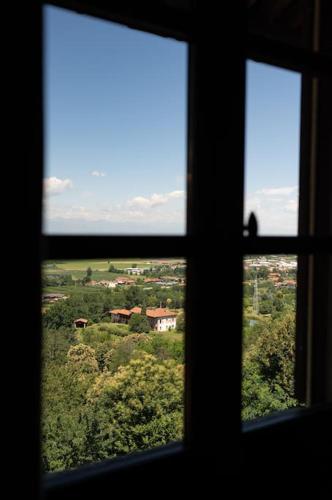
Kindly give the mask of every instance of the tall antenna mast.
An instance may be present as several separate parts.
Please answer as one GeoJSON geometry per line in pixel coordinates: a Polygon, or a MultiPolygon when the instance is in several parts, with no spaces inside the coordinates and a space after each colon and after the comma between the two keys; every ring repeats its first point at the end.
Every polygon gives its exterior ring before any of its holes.
{"type": "Polygon", "coordinates": [[[255,314],[259,314],[259,300],[258,287],[257,272],[257,268],[256,271],[255,282],[254,286],[253,305],[253,310],[255,314]]]}

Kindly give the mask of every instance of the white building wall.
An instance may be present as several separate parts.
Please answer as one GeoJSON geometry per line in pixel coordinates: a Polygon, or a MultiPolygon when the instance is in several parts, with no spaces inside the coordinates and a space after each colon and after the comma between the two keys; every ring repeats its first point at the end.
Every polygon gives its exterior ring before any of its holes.
{"type": "Polygon", "coordinates": [[[172,329],[176,328],[176,318],[163,318],[159,320],[158,321],[157,326],[157,330],[160,331],[166,331],[170,328],[172,329]]]}

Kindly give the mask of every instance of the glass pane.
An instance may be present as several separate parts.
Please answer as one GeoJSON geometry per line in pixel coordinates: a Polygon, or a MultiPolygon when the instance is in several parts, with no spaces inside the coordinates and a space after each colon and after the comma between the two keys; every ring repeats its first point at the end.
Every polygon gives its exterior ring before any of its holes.
{"type": "Polygon", "coordinates": [[[267,415],[278,410],[284,410],[298,405],[294,390],[295,352],[295,321],[296,299],[297,269],[297,257],[290,255],[246,256],[244,260],[244,279],[243,288],[244,292],[243,329],[242,420],[249,420],[267,415]]]}
{"type": "Polygon", "coordinates": [[[263,235],[296,235],[298,231],[298,203],[299,169],[300,111],[301,77],[296,73],[264,64],[248,61],[247,66],[246,141],[245,168],[245,221],[247,221],[250,212],[254,212],[258,220],[258,234],[263,235]]]}
{"type": "Polygon", "coordinates": [[[184,302],[186,265],[184,259],[148,259],[109,260],[45,261],[43,265],[43,366],[42,389],[42,463],[44,472],[61,471],[74,468],[84,464],[160,446],[183,438],[184,346],[184,302]]]}
{"type": "Polygon", "coordinates": [[[44,232],[52,234],[184,234],[186,230],[186,144],[187,44],[145,33],[115,24],[52,7],[45,7],[45,73],[44,77],[45,105],[45,140],[44,232]]]}

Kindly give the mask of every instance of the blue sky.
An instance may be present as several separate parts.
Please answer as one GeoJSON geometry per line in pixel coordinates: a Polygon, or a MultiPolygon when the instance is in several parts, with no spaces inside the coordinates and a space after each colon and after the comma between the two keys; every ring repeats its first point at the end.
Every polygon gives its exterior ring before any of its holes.
{"type": "Polygon", "coordinates": [[[246,102],[246,132],[245,155],[245,217],[252,209],[258,217],[260,234],[296,235],[297,231],[299,170],[300,106],[301,81],[299,74],[286,70],[250,61],[247,65],[246,102]]]}
{"type": "MultiPolygon", "coordinates": [[[[48,233],[181,234],[185,233],[185,205],[187,70],[187,44],[156,36],[52,7],[45,7],[45,72],[44,76],[45,132],[44,231],[48,233]]],[[[290,234],[296,232],[296,187],[298,183],[299,95],[300,84],[298,75],[254,63],[248,63],[248,88],[246,154],[246,210],[255,209],[260,220],[261,233],[290,234]],[[266,202],[276,211],[281,211],[280,220],[267,217],[266,202]]]]}

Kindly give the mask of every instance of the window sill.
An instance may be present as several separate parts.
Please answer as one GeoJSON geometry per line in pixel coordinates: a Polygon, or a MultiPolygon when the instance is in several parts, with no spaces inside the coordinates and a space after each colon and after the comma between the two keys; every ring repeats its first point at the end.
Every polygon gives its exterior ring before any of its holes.
{"type": "Polygon", "coordinates": [[[158,464],[169,460],[173,461],[177,459],[180,460],[184,457],[185,451],[183,443],[177,442],[153,449],[95,463],[83,465],[79,468],[67,471],[51,473],[46,473],[42,480],[42,498],[62,498],[62,492],[68,490],[75,491],[76,487],[83,489],[85,484],[99,483],[111,479],[116,481],[119,476],[124,472],[129,473],[134,470],[148,466],[152,464],[158,464]]]}
{"type": "Polygon", "coordinates": [[[313,419],[327,413],[332,412],[332,404],[328,403],[323,405],[318,405],[314,407],[308,408],[299,407],[279,412],[276,412],[268,416],[251,420],[252,421],[242,422],[242,433],[244,436],[252,433],[271,430],[282,427],[287,427],[288,425],[297,424],[303,421],[313,419]]]}
{"type": "Polygon", "coordinates": [[[241,440],[241,469],[247,474],[253,473],[258,470],[268,475],[274,470],[279,470],[283,468],[293,470],[294,476],[299,478],[307,473],[314,476],[331,467],[332,459],[332,430],[331,426],[332,416],[332,404],[327,404],[309,408],[296,408],[254,421],[243,424],[241,440]]]}

